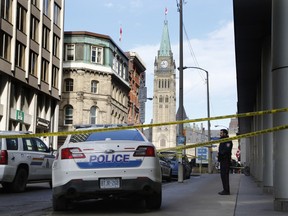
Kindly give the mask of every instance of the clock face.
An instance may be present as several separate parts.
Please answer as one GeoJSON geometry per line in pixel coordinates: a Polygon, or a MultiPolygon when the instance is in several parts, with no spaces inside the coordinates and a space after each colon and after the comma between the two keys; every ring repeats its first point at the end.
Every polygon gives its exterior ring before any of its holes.
{"type": "Polygon", "coordinates": [[[168,64],[168,61],[164,60],[162,61],[161,62],[161,67],[163,68],[167,68],[168,64]]]}

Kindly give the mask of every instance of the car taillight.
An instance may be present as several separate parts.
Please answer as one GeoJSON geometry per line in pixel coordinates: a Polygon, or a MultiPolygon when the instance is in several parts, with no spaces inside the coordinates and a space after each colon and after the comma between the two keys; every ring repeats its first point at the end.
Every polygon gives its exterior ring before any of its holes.
{"type": "Polygon", "coordinates": [[[8,164],[8,152],[5,150],[0,150],[0,164],[5,164],[3,165],[8,164]]]}
{"type": "Polygon", "coordinates": [[[135,157],[139,156],[154,157],[155,157],[155,148],[151,146],[139,146],[136,150],[133,156],[135,157]]]}
{"type": "Polygon", "coordinates": [[[65,148],[61,150],[61,159],[72,159],[85,158],[84,152],[83,154],[79,148],[65,148]]]}

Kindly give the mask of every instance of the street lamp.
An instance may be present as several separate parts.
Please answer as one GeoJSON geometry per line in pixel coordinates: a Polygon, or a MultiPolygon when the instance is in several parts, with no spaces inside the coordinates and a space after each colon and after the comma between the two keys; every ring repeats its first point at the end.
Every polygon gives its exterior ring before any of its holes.
{"type": "MultiPolygon", "coordinates": [[[[209,88],[209,74],[207,70],[203,69],[204,68],[189,66],[191,67],[184,66],[182,69],[184,70],[189,68],[194,69],[196,69],[204,71],[206,73],[207,87],[207,112],[208,122],[208,143],[211,139],[210,120],[210,105],[209,88]]],[[[212,145],[211,145],[207,148],[209,149],[208,154],[208,173],[212,173],[212,145]]]]}

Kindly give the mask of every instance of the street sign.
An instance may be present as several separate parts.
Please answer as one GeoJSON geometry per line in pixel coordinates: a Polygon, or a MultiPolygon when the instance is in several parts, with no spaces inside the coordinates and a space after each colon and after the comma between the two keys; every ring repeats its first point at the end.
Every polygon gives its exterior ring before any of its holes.
{"type": "Polygon", "coordinates": [[[138,118],[140,118],[140,122],[143,123],[145,122],[145,102],[140,102],[139,113],[140,117],[138,118]]]}
{"type": "Polygon", "coordinates": [[[139,92],[138,96],[139,102],[146,102],[147,100],[147,87],[141,87],[139,88],[139,92]]]}
{"type": "Polygon", "coordinates": [[[178,135],[177,138],[177,146],[180,145],[185,145],[186,141],[186,137],[184,136],[182,136],[178,135]]]}
{"type": "Polygon", "coordinates": [[[204,164],[208,164],[208,147],[197,147],[196,150],[196,163],[200,164],[200,163],[204,164]]]}
{"type": "Polygon", "coordinates": [[[20,110],[16,110],[16,120],[21,121],[19,122],[24,122],[24,112],[20,110]]]}

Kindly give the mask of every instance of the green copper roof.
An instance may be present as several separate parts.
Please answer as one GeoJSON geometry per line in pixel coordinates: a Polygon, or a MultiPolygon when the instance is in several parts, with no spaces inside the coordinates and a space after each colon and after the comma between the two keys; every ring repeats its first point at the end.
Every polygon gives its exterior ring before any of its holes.
{"type": "Polygon", "coordinates": [[[161,44],[160,45],[159,56],[170,56],[171,54],[171,48],[169,35],[168,26],[168,22],[166,19],[164,22],[164,26],[163,28],[161,44]]]}

